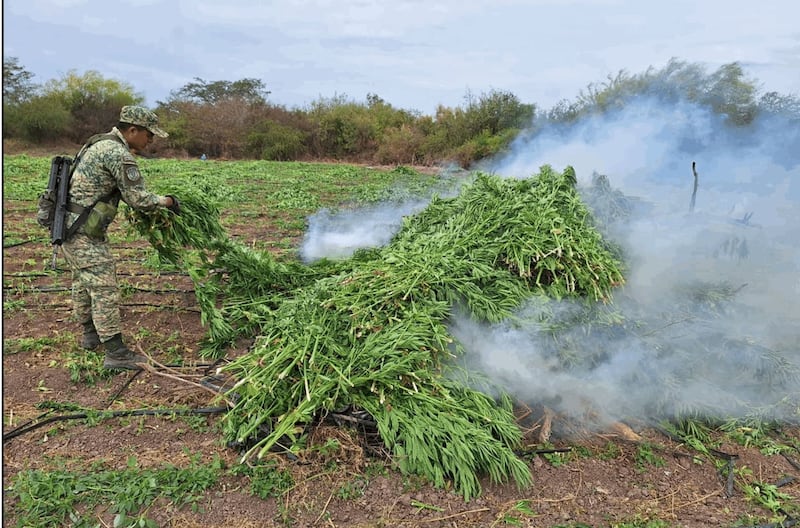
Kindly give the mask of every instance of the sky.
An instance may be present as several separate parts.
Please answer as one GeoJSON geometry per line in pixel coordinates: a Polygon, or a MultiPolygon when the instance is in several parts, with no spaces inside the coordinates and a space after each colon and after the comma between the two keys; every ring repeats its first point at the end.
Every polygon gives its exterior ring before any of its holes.
{"type": "Polygon", "coordinates": [[[321,98],[343,96],[359,102],[374,93],[395,107],[433,116],[438,105],[456,107],[465,103],[468,94],[477,95],[495,90],[511,92],[522,101],[546,110],[563,99],[574,100],[589,84],[599,84],[621,71],[636,74],[665,67],[671,58],[704,66],[710,73],[723,64],[738,62],[763,91],[800,95],[800,3],[793,0],[673,0],[669,2],[646,2],[639,0],[300,0],[275,2],[264,0],[4,0],[3,5],[3,57],[15,57],[40,85],[74,70],[80,74],[90,70],[130,84],[150,108],[196,78],[211,81],[259,78],[270,92],[269,101],[290,108],[304,108],[321,98]]]}

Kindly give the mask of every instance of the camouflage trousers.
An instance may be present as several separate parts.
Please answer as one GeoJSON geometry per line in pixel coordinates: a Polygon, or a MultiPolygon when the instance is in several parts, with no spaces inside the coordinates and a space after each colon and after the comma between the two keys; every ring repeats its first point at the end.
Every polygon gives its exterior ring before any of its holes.
{"type": "Polygon", "coordinates": [[[121,333],[121,322],[119,304],[120,298],[116,276],[116,269],[114,260],[107,242],[93,240],[79,232],[61,246],[66,260],[72,271],[72,298],[74,315],[79,323],[93,322],[101,341],[105,342],[115,335],[121,333]]]}

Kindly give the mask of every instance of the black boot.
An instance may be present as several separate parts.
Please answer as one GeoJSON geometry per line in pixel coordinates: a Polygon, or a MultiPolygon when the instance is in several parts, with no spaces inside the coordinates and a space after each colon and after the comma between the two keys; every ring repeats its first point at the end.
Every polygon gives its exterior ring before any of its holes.
{"type": "Polygon", "coordinates": [[[117,334],[109,340],[103,343],[106,351],[104,362],[104,368],[109,369],[117,369],[142,370],[141,364],[147,364],[149,360],[144,356],[133,352],[126,347],[122,340],[121,334],[117,334]]]}
{"type": "Polygon", "coordinates": [[[81,342],[81,348],[88,350],[95,350],[100,346],[101,342],[98,334],[92,320],[82,323],[83,329],[83,334],[81,342]]]}

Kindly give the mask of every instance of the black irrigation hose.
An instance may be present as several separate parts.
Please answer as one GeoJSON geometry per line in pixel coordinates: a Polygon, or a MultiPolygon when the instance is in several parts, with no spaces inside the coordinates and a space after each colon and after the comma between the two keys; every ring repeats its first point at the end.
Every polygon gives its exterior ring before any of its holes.
{"type": "MultiPolygon", "coordinates": [[[[4,277],[28,277],[51,276],[55,273],[67,273],[71,270],[63,268],[56,268],[55,270],[51,269],[47,271],[18,272],[6,273],[3,274],[4,277]]],[[[171,276],[178,275],[188,277],[187,273],[176,271],[162,271],[158,272],[154,271],[153,273],[132,273],[118,272],[115,274],[119,277],[138,277],[157,278],[163,276],[171,276]]]]}
{"type": "MultiPolygon", "coordinates": [[[[709,454],[727,462],[724,469],[727,469],[727,474],[725,477],[725,495],[730,498],[734,493],[734,479],[735,475],[734,470],[735,466],[735,462],[739,457],[738,455],[728,453],[710,448],[708,450],[709,454]]],[[[682,442],[685,441],[660,426],[655,428],[667,437],[674,441],[682,442]]],[[[719,473],[720,477],[723,477],[724,470],[720,468],[719,473]]]]}
{"type": "MultiPolygon", "coordinates": [[[[125,382],[112,396],[108,401],[108,406],[110,406],[140,373],[141,374],[145,370],[136,370],[129,376],[125,382]]],[[[204,368],[206,374],[222,361],[217,359],[214,363],[198,363],[190,366],[198,368],[204,368]]],[[[179,368],[188,366],[182,363],[173,363],[164,365],[165,367],[174,368],[179,368]]],[[[213,388],[218,392],[222,392],[216,386],[210,385],[206,385],[213,388]]],[[[201,381],[202,386],[207,384],[201,380],[201,381]]]]}
{"type": "Polygon", "coordinates": [[[108,408],[132,382],[143,370],[136,370],[129,376],[125,382],[112,396],[108,401],[106,408],[108,408]]]}
{"type": "Polygon", "coordinates": [[[799,471],[800,471],[800,463],[799,463],[790,457],[785,453],[781,453],[782,455],[792,467],[799,471]]]}
{"type": "Polygon", "coordinates": [[[726,497],[730,498],[734,496],[735,462],[735,458],[729,458],[727,464],[727,476],[725,489],[726,497]]]}
{"type": "Polygon", "coordinates": [[[59,268],[54,269],[56,270],[51,269],[47,271],[16,272],[8,273],[3,273],[3,278],[10,277],[24,278],[35,277],[45,277],[52,276],[57,273],[65,273],[70,271],[70,270],[59,268]]]}
{"type": "Polygon", "coordinates": [[[197,313],[201,313],[201,310],[196,308],[180,306],[173,306],[160,304],[141,302],[131,303],[123,303],[119,306],[128,307],[150,307],[167,310],[177,311],[181,311],[197,313]]]}
{"type": "Polygon", "coordinates": [[[513,452],[519,456],[526,456],[548,454],[566,453],[574,451],[572,447],[566,447],[564,448],[536,449],[517,450],[513,452]]]}
{"type": "MultiPolygon", "coordinates": [[[[109,413],[109,411],[101,411],[108,418],[127,415],[183,414],[211,414],[215,412],[225,412],[229,407],[213,407],[211,408],[187,409],[180,410],[162,409],[153,410],[143,409],[131,411],[117,411],[109,413]]],[[[52,422],[61,420],[87,418],[86,414],[67,415],[52,417],[40,422],[46,416],[52,413],[52,409],[28,421],[3,436],[3,442],[52,422]]],[[[110,399],[108,405],[112,404],[117,398],[143,370],[137,370],[132,373],[121,387],[110,399]]],[[[223,362],[226,358],[220,358],[211,363],[196,364],[195,367],[201,367],[205,368],[206,373],[223,362]]],[[[184,367],[183,363],[164,365],[168,367],[184,367]]],[[[213,389],[222,392],[220,387],[209,385],[213,389]]]]}
{"type": "MultiPolygon", "coordinates": [[[[5,285],[2,289],[22,293],[53,293],[71,291],[72,287],[62,286],[23,287],[5,285]]],[[[181,289],[155,289],[143,288],[132,286],[121,286],[120,290],[132,290],[140,292],[149,293],[167,294],[174,293],[195,293],[195,290],[181,289]]]]}
{"type": "Polygon", "coordinates": [[[14,243],[6,244],[3,245],[3,249],[6,249],[24,245],[29,243],[36,242],[41,242],[47,240],[47,238],[37,238],[33,239],[29,239],[22,241],[14,243]]]}
{"type": "MultiPolygon", "coordinates": [[[[227,412],[229,409],[228,405],[223,407],[212,407],[189,409],[142,409],[119,411],[98,411],[98,417],[103,419],[130,416],[147,416],[166,415],[217,414],[227,412]]],[[[88,418],[90,413],[77,413],[75,414],[54,416],[30,425],[21,426],[11,431],[3,436],[3,443],[16,437],[48,424],[59,421],[88,418]]]]}
{"type": "MultiPolygon", "coordinates": [[[[141,302],[132,302],[128,303],[123,303],[119,305],[122,307],[149,307],[157,309],[176,311],[181,311],[193,313],[201,313],[201,310],[198,308],[160,304],[141,302]]],[[[49,310],[60,309],[69,310],[72,308],[71,304],[47,304],[45,308],[49,310]]],[[[21,308],[30,308],[30,305],[26,305],[22,304],[21,308]]]]}
{"type": "Polygon", "coordinates": [[[790,528],[798,525],[799,520],[791,517],[787,517],[787,520],[783,521],[779,523],[775,523],[763,524],[750,527],[751,528],[790,528]]]}

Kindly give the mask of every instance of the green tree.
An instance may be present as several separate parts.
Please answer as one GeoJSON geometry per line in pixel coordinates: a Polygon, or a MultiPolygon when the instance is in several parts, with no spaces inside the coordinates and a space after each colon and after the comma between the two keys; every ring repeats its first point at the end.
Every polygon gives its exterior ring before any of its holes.
{"type": "Polygon", "coordinates": [[[179,89],[172,91],[167,101],[159,103],[158,112],[171,136],[165,144],[172,148],[182,150],[194,156],[204,153],[209,156],[236,158],[250,154],[260,158],[264,150],[253,145],[258,142],[250,137],[257,125],[268,118],[272,107],[265,102],[268,94],[263,82],[257,79],[247,78],[235,81],[207,81],[196,77],[193,82],[187,83],[179,89]]]}
{"type": "Polygon", "coordinates": [[[763,94],[759,100],[758,106],[760,111],[766,113],[784,115],[792,118],[796,120],[800,118],[800,97],[793,95],[784,95],[773,91],[763,94]]]}
{"type": "Polygon", "coordinates": [[[319,157],[328,157],[338,159],[346,159],[358,156],[370,156],[377,149],[376,128],[368,107],[350,100],[344,95],[339,94],[329,98],[320,98],[312,103],[308,114],[313,127],[310,139],[313,153],[319,157]]]}
{"type": "Polygon", "coordinates": [[[522,103],[513,93],[494,90],[476,96],[469,92],[465,95],[465,103],[463,107],[451,108],[441,105],[437,107],[435,118],[420,149],[426,159],[449,159],[465,167],[480,158],[496,154],[506,147],[521,130],[531,125],[535,115],[535,105],[522,103]]]}
{"type": "Polygon", "coordinates": [[[781,104],[790,104],[789,100],[780,101],[778,97],[770,97],[759,102],[757,98],[757,88],[754,82],[746,77],[739,63],[725,64],[709,76],[701,66],[673,59],[661,70],[650,68],[639,75],[631,75],[623,71],[601,83],[593,83],[580,93],[575,101],[561,101],[546,114],[549,122],[566,123],[572,122],[588,114],[609,112],[623,107],[636,97],[648,96],[664,102],[684,100],[707,106],[715,113],[726,115],[730,124],[740,126],[749,124],[756,118],[760,109],[781,104]]]}
{"type": "Polygon", "coordinates": [[[380,135],[384,130],[391,129],[395,129],[413,124],[419,117],[418,113],[395,108],[383,99],[373,93],[368,93],[366,99],[368,112],[374,124],[376,133],[380,135]]]}
{"type": "Polygon", "coordinates": [[[398,127],[386,129],[379,137],[379,144],[375,156],[375,162],[382,164],[419,164],[425,161],[422,152],[422,148],[424,141],[424,135],[420,127],[412,125],[402,125],[398,127]]]}
{"type": "Polygon", "coordinates": [[[492,90],[487,93],[483,93],[475,98],[469,91],[466,97],[467,103],[464,116],[470,131],[470,136],[475,137],[485,132],[493,136],[510,129],[520,129],[529,125],[534,116],[536,106],[522,103],[516,95],[506,91],[492,90]]]}
{"type": "Polygon", "coordinates": [[[43,88],[43,94],[60,102],[72,117],[71,127],[64,133],[75,142],[82,142],[92,135],[109,129],[117,123],[121,106],[144,103],[143,95],[136,93],[130,84],[117,80],[104,78],[99,72],[89,70],[80,76],[75,70],[71,70],[59,79],[48,81],[43,88]]]}
{"type": "Polygon", "coordinates": [[[724,65],[709,77],[710,85],[708,93],[703,97],[703,102],[710,105],[716,113],[726,114],[731,124],[740,126],[750,124],[757,115],[758,106],[756,98],[757,89],[753,81],[745,77],[743,70],[736,62],[724,65]]]}
{"type": "Polygon", "coordinates": [[[29,141],[39,143],[61,139],[69,129],[72,122],[72,117],[60,100],[50,95],[43,95],[34,97],[8,109],[8,113],[4,115],[4,134],[23,138],[29,141]]]}
{"type": "Polygon", "coordinates": [[[38,86],[32,82],[33,74],[19,64],[18,58],[14,57],[4,57],[3,68],[3,100],[4,106],[7,104],[19,104],[32,98],[36,93],[38,86]]]}
{"type": "Polygon", "coordinates": [[[294,160],[303,154],[306,150],[304,133],[297,128],[269,119],[257,124],[248,136],[247,145],[248,153],[255,158],[278,161],[294,160]]]}
{"type": "Polygon", "coordinates": [[[171,92],[170,99],[174,101],[186,101],[204,104],[215,104],[225,100],[239,99],[249,104],[265,104],[267,97],[271,92],[266,90],[265,84],[260,79],[246,78],[231,82],[223,80],[213,81],[207,81],[196,77],[193,82],[188,83],[176,91],[171,92]]]}

